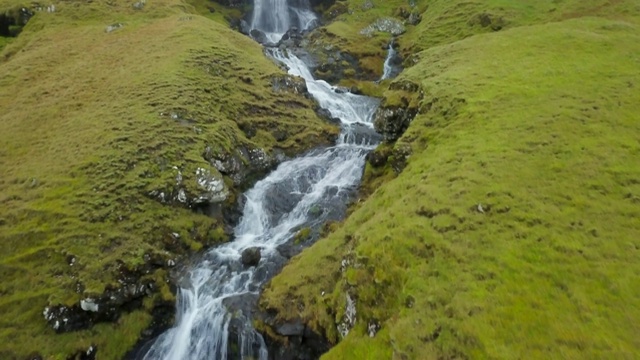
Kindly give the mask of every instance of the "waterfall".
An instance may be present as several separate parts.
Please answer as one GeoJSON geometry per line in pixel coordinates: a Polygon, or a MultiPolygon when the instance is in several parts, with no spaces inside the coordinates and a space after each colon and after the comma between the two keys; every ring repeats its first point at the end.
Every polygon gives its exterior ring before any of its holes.
{"type": "MultiPolygon", "coordinates": [[[[379,103],[376,99],[338,91],[325,81],[315,80],[306,65],[293,54],[270,47],[266,53],[287,66],[290,74],[302,77],[306,82],[309,93],[334,117],[341,120],[341,135],[334,146],[309,152],[305,155],[285,162],[245,194],[246,199],[241,220],[234,230],[235,240],[212,249],[205,254],[200,262],[185,275],[178,292],[176,324],[156,339],[143,359],[192,360],[237,358],[267,360],[268,355],[264,340],[253,327],[250,310],[257,302],[261,286],[279,271],[286,261],[281,252],[282,246],[292,241],[297,231],[303,227],[317,229],[327,221],[343,219],[348,202],[353,195],[361,179],[367,153],[374,148],[380,137],[373,129],[372,118],[379,103]],[[261,252],[261,259],[255,266],[247,267],[241,260],[243,251],[259,248],[261,252]]],[[[269,24],[259,29],[281,34],[287,22],[280,11],[287,5],[284,0],[256,1],[256,12],[266,12],[254,14],[254,25],[269,24]]]]}
{"type": "Polygon", "coordinates": [[[396,77],[402,70],[400,64],[401,60],[398,54],[394,48],[394,44],[393,41],[389,44],[388,49],[387,56],[384,63],[383,70],[383,74],[379,81],[396,77]]]}
{"type": "Polygon", "coordinates": [[[269,41],[276,44],[288,30],[294,27],[301,31],[309,29],[314,23],[317,18],[311,9],[308,0],[254,0],[254,7],[251,24],[251,29],[257,29],[264,33],[269,41]]]}

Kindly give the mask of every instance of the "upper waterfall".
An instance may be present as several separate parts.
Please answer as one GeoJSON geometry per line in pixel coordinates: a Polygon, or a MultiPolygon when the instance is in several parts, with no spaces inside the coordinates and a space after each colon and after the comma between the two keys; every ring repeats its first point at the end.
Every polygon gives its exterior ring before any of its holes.
{"type": "Polygon", "coordinates": [[[317,18],[311,9],[308,0],[254,0],[254,6],[251,24],[251,29],[262,31],[270,42],[277,43],[288,30],[294,27],[300,30],[305,30],[310,28],[317,18]]]}

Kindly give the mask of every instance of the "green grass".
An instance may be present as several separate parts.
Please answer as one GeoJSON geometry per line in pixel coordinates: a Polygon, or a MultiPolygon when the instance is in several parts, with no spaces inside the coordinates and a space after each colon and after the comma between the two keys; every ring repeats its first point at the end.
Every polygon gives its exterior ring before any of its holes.
{"type": "MultiPolygon", "coordinates": [[[[187,191],[196,191],[195,171],[197,167],[211,168],[202,155],[207,145],[217,152],[228,152],[240,146],[265,149],[268,153],[278,150],[290,155],[331,140],[338,130],[322,121],[313,112],[314,103],[298,94],[273,90],[271,79],[285,73],[263,55],[260,45],[229,29],[218,12],[212,15],[216,21],[200,16],[195,7],[177,0],[149,1],[141,11],[134,10],[129,2],[56,3],[57,13],[39,12],[27,25],[20,36],[5,46],[0,54],[0,277],[0,345],[0,358],[23,358],[36,349],[47,359],[58,359],[96,343],[101,358],[119,358],[131,347],[151,318],[145,311],[156,301],[174,301],[165,284],[166,271],[147,275],[156,280],[160,291],[141,310],[125,315],[115,324],[102,324],[86,331],[57,336],[46,324],[41,313],[46,305],[75,304],[85,296],[100,294],[107,285],[117,285],[116,261],[121,260],[132,268],[143,263],[143,254],[156,254],[169,260],[227,239],[220,220],[177,206],[164,205],[147,195],[154,190],[171,190],[179,167],[187,191]],[[251,138],[240,128],[249,123],[257,133],[251,138]],[[116,23],[125,24],[121,29],[106,34],[106,26],[116,23]],[[78,262],[71,268],[66,259],[73,254],[78,262]],[[78,281],[86,288],[80,295],[75,291],[78,281]],[[181,240],[174,244],[170,233],[179,233],[181,240]],[[181,113],[181,119],[171,119],[170,113],[181,113]]],[[[0,8],[15,6],[18,2],[2,0],[0,8]]],[[[230,203],[238,191],[227,181],[232,188],[230,203]]]]}
{"type": "Polygon", "coordinates": [[[283,319],[302,318],[337,344],[325,359],[384,358],[409,359],[476,358],[527,358],[632,359],[640,356],[639,328],[640,310],[640,266],[637,260],[640,253],[640,124],[637,120],[640,79],[640,10],[635,2],[561,1],[554,12],[538,2],[487,2],[509,14],[508,27],[498,33],[477,27],[480,36],[454,30],[468,27],[469,11],[450,12],[479,2],[429,1],[422,24],[399,41],[404,44],[417,37],[415,63],[398,78],[420,84],[424,92],[420,113],[395,147],[410,147],[412,152],[404,171],[391,180],[388,171],[367,169],[367,179],[385,179],[366,201],[361,202],[342,226],[294,259],[269,285],[260,301],[263,308],[276,310],[283,319]],[[357,301],[357,326],[342,340],[336,329],[345,312],[346,292],[357,301]],[[380,322],[381,330],[373,339],[365,332],[369,321],[380,322]],[[423,39],[428,28],[442,30],[431,43],[423,39]],[[437,16],[439,8],[449,17],[437,16]],[[341,270],[343,259],[350,265],[341,270]]]}

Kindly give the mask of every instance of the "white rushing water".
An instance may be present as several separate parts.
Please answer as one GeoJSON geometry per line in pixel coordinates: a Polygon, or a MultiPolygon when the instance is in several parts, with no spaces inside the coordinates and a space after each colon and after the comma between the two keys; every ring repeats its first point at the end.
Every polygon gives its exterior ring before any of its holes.
{"type": "MultiPolygon", "coordinates": [[[[208,251],[200,262],[186,275],[179,291],[175,326],[164,333],[151,345],[143,359],[173,360],[192,359],[267,359],[268,355],[264,340],[252,327],[250,308],[255,303],[262,285],[276,273],[285,262],[279,248],[290,241],[301,227],[317,228],[327,221],[341,219],[345,214],[347,203],[360,182],[367,153],[375,146],[379,137],[373,130],[372,118],[378,103],[376,99],[338,91],[328,83],[314,79],[306,65],[294,55],[277,49],[267,49],[268,55],[286,65],[290,74],[305,78],[310,94],[342,124],[342,133],[335,146],[315,151],[283,163],[274,171],[245,194],[246,199],[241,220],[234,230],[235,240],[208,251]],[[242,252],[250,248],[260,248],[262,256],[258,265],[247,268],[241,261],[242,252]]],[[[277,11],[286,1],[256,0],[256,10],[265,11],[265,6],[274,5],[272,11],[277,11]]],[[[275,13],[269,23],[281,24],[280,13],[275,13]]],[[[273,27],[282,33],[284,28],[273,27]]]]}
{"type": "Polygon", "coordinates": [[[393,63],[394,59],[397,57],[397,53],[393,46],[393,42],[391,42],[388,47],[388,51],[387,56],[384,63],[383,70],[383,74],[380,80],[390,79],[397,76],[398,69],[393,63]]]}
{"type": "Polygon", "coordinates": [[[309,28],[317,18],[311,9],[307,0],[254,0],[254,8],[251,25],[251,29],[256,29],[264,32],[268,40],[273,43],[277,43],[288,30],[294,27],[301,31],[309,28]]]}

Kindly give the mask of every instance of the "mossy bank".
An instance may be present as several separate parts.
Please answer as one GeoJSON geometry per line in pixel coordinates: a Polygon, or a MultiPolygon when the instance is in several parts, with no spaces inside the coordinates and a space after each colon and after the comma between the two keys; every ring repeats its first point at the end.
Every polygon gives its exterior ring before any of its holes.
{"type": "Polygon", "coordinates": [[[383,81],[375,91],[385,96],[375,124],[388,141],[372,154],[365,176],[365,188],[371,195],[357,204],[349,218],[329,235],[298,256],[268,285],[261,299],[261,307],[284,322],[304,321],[311,329],[325,335],[335,345],[323,359],[580,358],[634,359],[640,356],[638,320],[640,316],[640,123],[637,115],[640,110],[640,5],[634,1],[454,1],[424,0],[411,7],[405,1],[338,1],[343,10],[313,36],[346,52],[374,53],[392,37],[390,33],[361,31],[382,17],[394,19],[406,28],[395,37],[407,67],[397,79],[383,81]]]}
{"type": "Polygon", "coordinates": [[[333,142],[338,130],[315,115],[315,105],[305,94],[304,82],[291,78],[262,54],[262,48],[252,40],[230,29],[224,17],[237,10],[171,0],[132,2],[122,1],[64,2],[43,6],[5,0],[0,3],[0,12],[8,14],[17,9],[29,10],[28,22],[11,25],[18,37],[3,37],[0,58],[0,304],[0,359],[23,359],[35,351],[47,359],[60,359],[94,346],[100,359],[122,358],[152,321],[152,310],[159,306],[174,307],[174,299],[168,283],[170,270],[185,255],[228,239],[225,218],[232,217],[238,194],[283,159],[312,147],[333,142]],[[200,8],[205,8],[207,17],[200,16],[200,8]]]}

